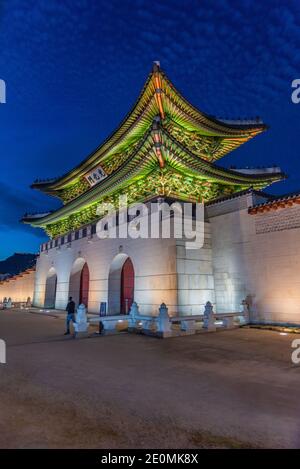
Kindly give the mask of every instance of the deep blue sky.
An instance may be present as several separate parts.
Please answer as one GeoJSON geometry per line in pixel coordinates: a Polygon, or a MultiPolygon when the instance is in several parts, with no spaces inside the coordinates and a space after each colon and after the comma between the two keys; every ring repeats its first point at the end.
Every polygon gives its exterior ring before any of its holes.
{"type": "Polygon", "coordinates": [[[39,230],[24,226],[17,221],[27,211],[46,210],[57,206],[57,200],[27,188],[34,179],[61,175],[80,161],[100,143],[117,125],[133,104],[151,68],[153,60],[160,60],[162,67],[181,93],[201,110],[218,116],[236,118],[260,115],[271,128],[221,161],[223,165],[260,165],[278,163],[290,176],[288,181],[273,185],[268,191],[277,194],[300,189],[300,104],[296,105],[291,102],[291,80],[300,77],[300,1],[214,0],[108,0],[0,0],[0,77],[7,83],[7,103],[0,105],[1,196],[0,203],[0,259],[16,251],[35,252],[45,237],[39,230]]]}

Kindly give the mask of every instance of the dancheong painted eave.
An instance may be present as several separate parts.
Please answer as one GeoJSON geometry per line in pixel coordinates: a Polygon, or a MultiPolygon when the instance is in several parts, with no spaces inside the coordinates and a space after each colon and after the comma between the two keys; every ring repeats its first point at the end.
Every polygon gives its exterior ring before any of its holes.
{"type": "MultiPolygon", "coordinates": [[[[250,187],[263,188],[272,183],[281,179],[286,176],[280,170],[273,172],[256,172],[252,174],[226,169],[197,157],[163,129],[160,134],[164,149],[164,167],[160,168],[156,156],[156,149],[153,145],[151,132],[146,133],[143,139],[137,147],[131,158],[126,161],[114,172],[101,182],[57,210],[44,216],[28,216],[23,220],[35,226],[44,226],[48,223],[53,223],[64,217],[71,215],[88,206],[120,190],[125,190],[135,182],[142,181],[154,173],[158,175],[156,187],[159,188],[159,175],[167,180],[169,175],[177,174],[188,179],[193,178],[195,195],[198,184],[219,184],[232,187],[233,191],[237,191],[241,189],[250,187]]],[[[204,197],[205,202],[210,197],[204,197]]]]}
{"type": "Polygon", "coordinates": [[[229,195],[248,188],[261,189],[286,177],[278,167],[258,169],[252,171],[227,169],[215,164],[217,160],[267,128],[261,121],[225,122],[213,118],[199,111],[186,101],[170,82],[156,62],[135,105],[116,131],[91,155],[78,166],[61,178],[43,182],[36,182],[33,187],[60,198],[65,205],[55,211],[39,215],[25,215],[22,221],[30,225],[45,228],[51,238],[75,229],[96,220],[96,205],[103,201],[115,204],[117,196],[126,193],[130,195],[129,203],[139,202],[157,195],[171,196],[186,200],[207,202],[223,195],[229,195]]]}

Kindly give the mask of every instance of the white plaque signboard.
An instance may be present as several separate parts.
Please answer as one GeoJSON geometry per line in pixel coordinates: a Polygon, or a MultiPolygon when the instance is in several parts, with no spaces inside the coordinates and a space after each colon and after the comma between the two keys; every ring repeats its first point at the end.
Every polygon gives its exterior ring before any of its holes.
{"type": "Polygon", "coordinates": [[[107,177],[107,175],[101,166],[98,166],[98,167],[94,169],[88,173],[84,176],[90,185],[90,186],[94,186],[95,185],[107,177]]]}

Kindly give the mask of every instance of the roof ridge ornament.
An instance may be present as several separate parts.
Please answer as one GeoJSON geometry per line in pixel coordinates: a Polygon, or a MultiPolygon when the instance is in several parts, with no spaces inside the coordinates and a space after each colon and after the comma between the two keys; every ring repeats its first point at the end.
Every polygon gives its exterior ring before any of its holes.
{"type": "Polygon", "coordinates": [[[153,64],[153,74],[155,90],[155,97],[156,101],[159,111],[161,119],[164,120],[165,116],[164,107],[163,109],[162,92],[162,83],[160,69],[160,62],[156,60],[153,64]]]}
{"type": "Polygon", "coordinates": [[[153,72],[156,72],[160,70],[160,61],[153,61],[153,72]]]}

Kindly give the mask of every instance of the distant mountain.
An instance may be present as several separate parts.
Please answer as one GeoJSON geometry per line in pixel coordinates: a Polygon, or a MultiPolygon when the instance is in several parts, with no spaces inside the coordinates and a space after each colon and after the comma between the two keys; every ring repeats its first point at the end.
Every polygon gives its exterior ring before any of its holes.
{"type": "Polygon", "coordinates": [[[26,253],[16,253],[11,256],[6,259],[7,260],[0,261],[0,274],[7,274],[14,275],[27,269],[35,265],[36,260],[37,256],[36,254],[26,253]]]}

